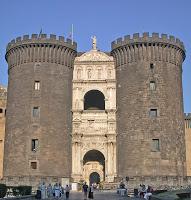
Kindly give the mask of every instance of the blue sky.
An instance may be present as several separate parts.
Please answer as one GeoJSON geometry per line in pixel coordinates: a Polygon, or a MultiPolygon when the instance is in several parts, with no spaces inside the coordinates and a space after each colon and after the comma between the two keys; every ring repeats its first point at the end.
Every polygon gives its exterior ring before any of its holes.
{"type": "Polygon", "coordinates": [[[7,86],[7,65],[4,58],[6,45],[9,41],[19,36],[26,34],[39,33],[42,27],[43,32],[48,34],[52,33],[59,35],[69,36],[71,24],[74,24],[74,38],[78,45],[78,51],[88,51],[91,47],[91,36],[96,35],[98,39],[98,47],[104,51],[110,51],[111,42],[117,38],[129,34],[147,32],[155,32],[171,34],[180,39],[184,42],[187,53],[186,52],[187,57],[183,65],[183,76],[184,104],[185,112],[191,112],[191,93],[190,89],[191,81],[190,74],[191,76],[191,27],[189,23],[191,19],[191,0],[94,0],[0,0],[0,83],[7,86]]]}

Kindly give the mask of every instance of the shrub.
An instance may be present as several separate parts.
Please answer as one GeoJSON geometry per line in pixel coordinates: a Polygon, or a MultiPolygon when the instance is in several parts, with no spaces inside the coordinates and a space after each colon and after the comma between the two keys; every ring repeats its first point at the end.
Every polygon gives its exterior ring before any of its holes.
{"type": "Polygon", "coordinates": [[[1,198],[5,197],[7,190],[7,186],[4,184],[0,184],[0,198],[1,198]]]}
{"type": "Polygon", "coordinates": [[[17,188],[19,192],[20,195],[22,196],[27,195],[31,195],[32,191],[32,186],[18,186],[17,188]]]}
{"type": "Polygon", "coordinates": [[[12,187],[13,195],[16,196],[20,196],[31,195],[32,189],[32,187],[30,186],[12,186],[11,189],[12,187]]]}
{"type": "Polygon", "coordinates": [[[17,186],[13,186],[9,188],[13,189],[12,190],[14,196],[19,196],[19,191],[17,186]]]}

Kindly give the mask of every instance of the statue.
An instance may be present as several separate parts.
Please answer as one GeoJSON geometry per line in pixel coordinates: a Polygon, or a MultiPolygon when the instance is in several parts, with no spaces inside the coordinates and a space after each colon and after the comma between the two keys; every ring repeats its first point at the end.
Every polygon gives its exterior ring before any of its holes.
{"type": "Polygon", "coordinates": [[[92,48],[93,50],[97,50],[97,40],[96,36],[93,36],[91,37],[92,41],[92,48]]]}
{"type": "Polygon", "coordinates": [[[88,79],[91,79],[91,74],[92,76],[91,71],[91,69],[88,69],[87,75],[88,73],[88,79]]]}
{"type": "Polygon", "coordinates": [[[77,69],[77,79],[80,79],[81,77],[81,69],[77,69]]]}

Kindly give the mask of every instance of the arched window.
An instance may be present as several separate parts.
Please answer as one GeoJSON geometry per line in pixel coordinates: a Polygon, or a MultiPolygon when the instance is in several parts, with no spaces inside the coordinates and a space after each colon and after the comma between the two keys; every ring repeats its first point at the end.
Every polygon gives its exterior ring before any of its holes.
{"type": "Polygon", "coordinates": [[[106,164],[105,163],[105,158],[104,156],[100,151],[96,150],[91,150],[87,152],[84,156],[83,160],[83,164],[84,164],[90,161],[97,161],[102,165],[106,164]]]}
{"type": "Polygon", "coordinates": [[[87,92],[84,97],[84,110],[105,110],[105,98],[102,92],[101,92],[97,90],[91,90],[87,92]]]}

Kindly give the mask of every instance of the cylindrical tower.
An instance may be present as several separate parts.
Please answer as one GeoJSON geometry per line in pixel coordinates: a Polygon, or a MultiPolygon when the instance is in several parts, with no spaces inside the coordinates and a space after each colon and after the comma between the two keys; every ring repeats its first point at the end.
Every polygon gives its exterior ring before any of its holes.
{"type": "Polygon", "coordinates": [[[185,51],[183,43],[171,36],[167,37],[167,34],[162,34],[160,38],[158,33],[153,33],[150,38],[148,33],[144,33],[140,38],[139,34],[134,34],[132,39],[126,35],[124,39],[120,38],[113,42],[111,54],[114,56],[116,65],[117,93],[117,144],[118,172],[119,176],[183,176],[186,174],[185,167],[185,151],[184,128],[183,102],[182,85],[182,64],[185,58],[185,51]]]}
{"type": "Polygon", "coordinates": [[[8,44],[6,54],[6,59],[8,63],[8,71],[9,75],[6,123],[5,151],[4,162],[4,177],[36,176],[45,177],[51,176],[56,177],[70,177],[71,171],[71,143],[70,139],[71,129],[71,106],[72,84],[72,76],[73,64],[76,53],[76,44],[69,39],[65,40],[61,35],[58,39],[54,34],[47,38],[47,34],[32,34],[31,39],[27,34],[23,38],[19,37],[8,44]]]}

